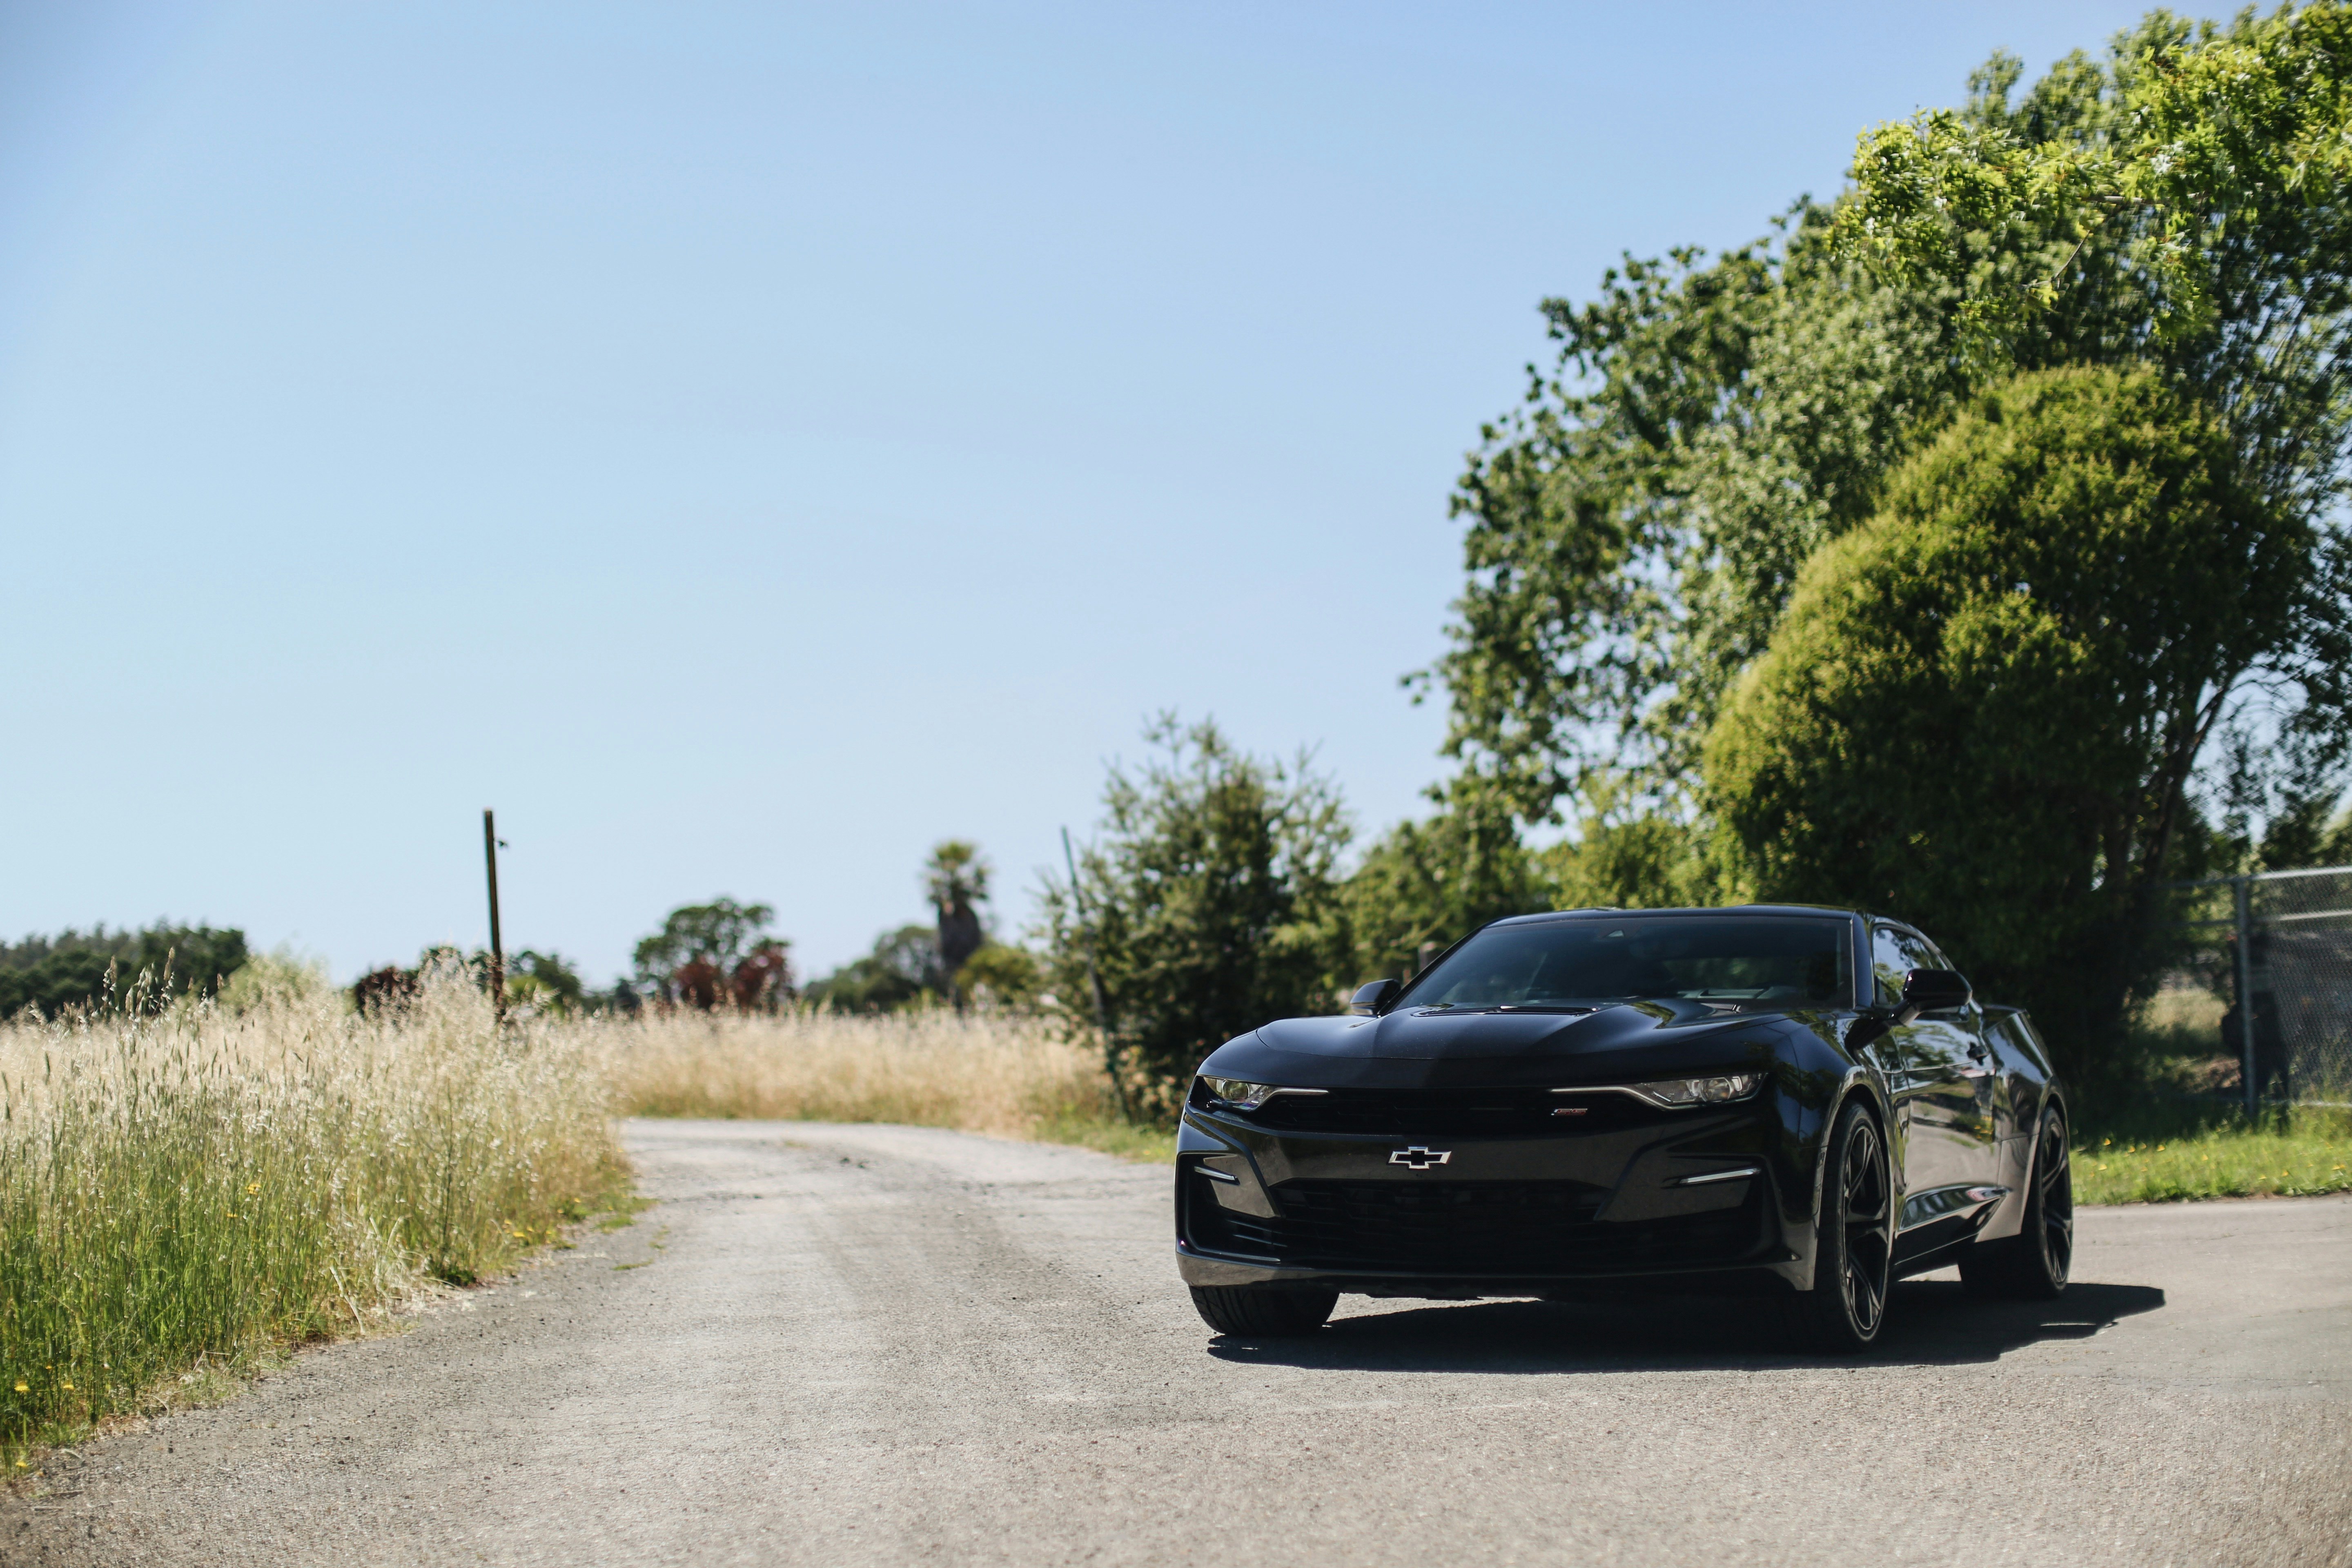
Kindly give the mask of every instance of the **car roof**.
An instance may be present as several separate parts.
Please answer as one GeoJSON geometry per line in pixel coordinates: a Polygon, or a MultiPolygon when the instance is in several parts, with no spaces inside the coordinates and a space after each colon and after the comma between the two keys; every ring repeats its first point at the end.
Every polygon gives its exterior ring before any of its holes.
{"type": "Polygon", "coordinates": [[[1832,915],[1842,918],[1853,918],[1860,911],[1832,906],[1794,903],[1774,903],[1717,907],[1693,907],[1638,910],[1607,907],[1548,911],[1508,917],[1494,921],[1493,925],[1521,925],[1609,916],[1637,916],[1644,919],[1696,916],[1747,916],[1755,917],[1832,915]]]}

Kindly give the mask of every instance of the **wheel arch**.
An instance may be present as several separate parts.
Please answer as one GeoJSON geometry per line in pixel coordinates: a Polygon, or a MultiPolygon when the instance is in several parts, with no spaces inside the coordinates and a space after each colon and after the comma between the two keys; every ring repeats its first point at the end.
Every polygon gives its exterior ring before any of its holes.
{"type": "Polygon", "coordinates": [[[1858,1065],[1848,1073],[1827,1105],[1814,1157],[1810,1213],[1814,1225],[1820,1222],[1832,1131],[1848,1103],[1860,1103],[1876,1124],[1892,1173],[1895,1148],[1891,1131],[1891,1105],[1881,1084],[1858,1065]]]}

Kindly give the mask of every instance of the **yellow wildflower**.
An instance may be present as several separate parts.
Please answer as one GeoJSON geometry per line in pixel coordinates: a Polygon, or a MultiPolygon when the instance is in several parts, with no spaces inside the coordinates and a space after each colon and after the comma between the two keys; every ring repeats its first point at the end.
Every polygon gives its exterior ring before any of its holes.
{"type": "Polygon", "coordinates": [[[248,1195],[257,1195],[260,1190],[260,1185],[257,1182],[247,1184],[247,1192],[248,1195]]]}
{"type": "Polygon", "coordinates": [[[14,1391],[20,1394],[29,1392],[29,1385],[25,1380],[17,1380],[14,1385],[14,1391]]]}

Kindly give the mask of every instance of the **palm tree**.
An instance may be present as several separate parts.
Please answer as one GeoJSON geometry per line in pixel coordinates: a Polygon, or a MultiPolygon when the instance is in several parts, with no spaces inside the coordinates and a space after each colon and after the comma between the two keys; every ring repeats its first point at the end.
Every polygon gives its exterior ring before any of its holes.
{"type": "Polygon", "coordinates": [[[936,911],[940,962],[951,999],[960,1010],[964,1003],[955,977],[966,961],[985,943],[985,934],[977,906],[989,900],[987,883],[992,870],[972,842],[950,839],[936,846],[925,866],[926,892],[936,911]]]}

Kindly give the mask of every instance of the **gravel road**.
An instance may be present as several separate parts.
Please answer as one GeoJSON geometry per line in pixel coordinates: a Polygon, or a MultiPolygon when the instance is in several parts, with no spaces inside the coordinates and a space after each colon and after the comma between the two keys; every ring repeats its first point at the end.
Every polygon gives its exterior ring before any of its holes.
{"type": "Polygon", "coordinates": [[[1344,1301],[1333,1325],[1306,1342],[1214,1341],[1177,1284],[1168,1240],[1168,1173],[1091,1153],[915,1128],[642,1121],[626,1129],[656,1206],[633,1226],[425,1315],[407,1333],[307,1354],[243,1398],[89,1446],[70,1495],[0,1501],[0,1561],[54,1564],[1249,1563],[1297,1555],[1319,1565],[1486,1563],[2352,1563],[2352,1200],[2311,1199],[2087,1211],[2074,1289],[2055,1306],[1979,1306],[1947,1279],[1901,1288],[1882,1352],[1861,1365],[1789,1357],[1734,1307],[1344,1301]]]}

